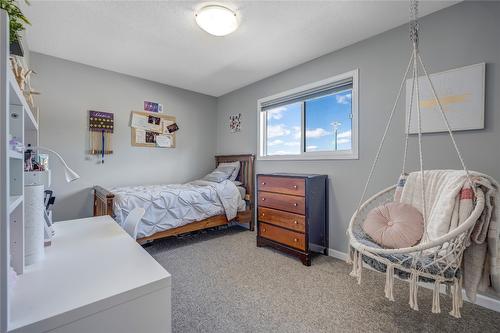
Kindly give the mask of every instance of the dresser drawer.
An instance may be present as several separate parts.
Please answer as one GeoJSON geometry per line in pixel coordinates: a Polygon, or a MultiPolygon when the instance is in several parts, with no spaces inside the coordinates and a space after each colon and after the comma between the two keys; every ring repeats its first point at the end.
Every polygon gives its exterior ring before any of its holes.
{"type": "Polygon", "coordinates": [[[258,196],[258,205],[262,207],[267,207],[299,214],[305,215],[305,198],[303,197],[282,194],[267,192],[259,191],[258,196]]]}
{"type": "Polygon", "coordinates": [[[264,222],[294,230],[300,232],[305,232],[305,216],[301,215],[268,208],[263,207],[259,207],[258,212],[258,220],[264,222]]]}
{"type": "Polygon", "coordinates": [[[285,245],[305,251],[305,235],[303,234],[288,230],[275,226],[261,222],[259,225],[259,236],[272,240],[285,245]]]}
{"type": "Polygon", "coordinates": [[[264,191],[295,195],[301,196],[305,196],[305,181],[304,179],[288,177],[270,176],[259,176],[258,181],[258,189],[264,191]]]}

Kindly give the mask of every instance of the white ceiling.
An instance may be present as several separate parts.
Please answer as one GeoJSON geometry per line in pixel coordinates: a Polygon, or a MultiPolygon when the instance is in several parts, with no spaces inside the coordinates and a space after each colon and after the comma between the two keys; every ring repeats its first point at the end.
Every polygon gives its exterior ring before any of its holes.
{"type": "MultiPolygon", "coordinates": [[[[31,50],[42,53],[215,96],[219,96],[292,67],[405,23],[408,19],[408,1],[231,1],[241,16],[241,24],[237,31],[227,37],[213,37],[197,27],[193,14],[194,10],[202,1],[31,1],[32,6],[22,8],[32,24],[28,31],[28,42],[31,50]]],[[[427,1],[420,4],[420,12],[422,16],[454,4],[459,1],[427,1]]]]}

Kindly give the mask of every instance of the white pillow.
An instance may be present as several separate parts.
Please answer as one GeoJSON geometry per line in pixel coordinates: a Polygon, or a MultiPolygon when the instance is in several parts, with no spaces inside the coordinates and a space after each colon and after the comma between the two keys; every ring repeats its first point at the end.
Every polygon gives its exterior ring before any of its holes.
{"type": "Polygon", "coordinates": [[[208,174],[203,178],[203,180],[220,183],[221,182],[228,179],[231,175],[234,169],[234,166],[221,166],[219,165],[215,170],[208,174]]]}
{"type": "Polygon", "coordinates": [[[229,180],[234,181],[235,181],[239,173],[240,169],[240,161],[237,161],[233,162],[227,162],[219,163],[218,167],[234,167],[234,171],[233,172],[229,178],[229,180]]]}

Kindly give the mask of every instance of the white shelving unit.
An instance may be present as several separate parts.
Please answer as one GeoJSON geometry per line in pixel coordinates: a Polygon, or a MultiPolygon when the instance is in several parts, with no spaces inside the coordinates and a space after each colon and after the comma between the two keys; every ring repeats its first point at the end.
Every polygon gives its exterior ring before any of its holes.
{"type": "Polygon", "coordinates": [[[18,275],[23,274],[25,269],[24,256],[24,155],[9,148],[9,134],[25,144],[38,145],[38,123],[18,85],[10,66],[9,57],[9,33],[8,16],[4,10],[0,10],[0,136],[0,333],[8,332],[9,328],[10,289],[8,275],[10,265],[18,275]]]}

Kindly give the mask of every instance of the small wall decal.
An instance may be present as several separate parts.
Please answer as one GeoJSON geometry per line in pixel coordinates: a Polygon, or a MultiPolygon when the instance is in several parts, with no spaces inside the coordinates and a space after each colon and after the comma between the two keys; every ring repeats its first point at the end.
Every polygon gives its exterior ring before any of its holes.
{"type": "Polygon", "coordinates": [[[229,126],[232,133],[240,132],[241,128],[241,113],[237,113],[239,114],[231,115],[229,117],[230,121],[229,126]]]}

